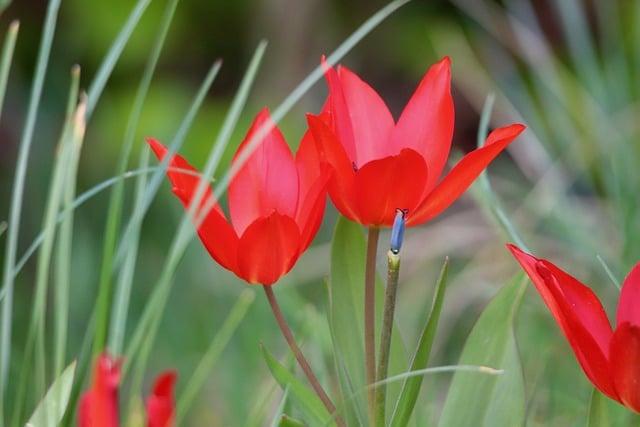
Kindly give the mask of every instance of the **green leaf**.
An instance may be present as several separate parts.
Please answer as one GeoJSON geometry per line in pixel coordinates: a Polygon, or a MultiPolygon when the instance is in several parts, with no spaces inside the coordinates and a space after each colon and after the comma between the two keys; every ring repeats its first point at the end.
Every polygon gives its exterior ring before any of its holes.
{"type": "Polygon", "coordinates": [[[331,417],[325,408],[322,402],[311,389],[303,383],[292,373],[288,370],[268,351],[264,345],[261,345],[261,349],[264,358],[274,378],[279,384],[283,390],[287,390],[292,399],[298,403],[301,411],[309,417],[322,425],[328,421],[331,417]]]}
{"type": "MultiPolygon", "coordinates": [[[[446,286],[449,262],[447,257],[442,267],[437,283],[432,308],[412,360],[410,371],[418,371],[426,368],[429,360],[430,353],[434,339],[444,299],[446,286]]],[[[423,376],[413,376],[406,378],[403,384],[401,393],[398,399],[392,416],[390,425],[395,427],[407,425],[413,412],[420,390],[423,376]]]]}
{"type": "Polygon", "coordinates": [[[26,424],[26,427],[35,427],[55,425],[59,424],[65,412],[69,399],[75,373],[76,363],[75,361],[70,364],[54,382],[49,389],[41,402],[39,403],[30,419],[26,424]]]}
{"type": "Polygon", "coordinates": [[[279,427],[305,427],[305,425],[302,421],[292,418],[285,414],[284,416],[283,414],[279,424],[279,427]]]}
{"type": "Polygon", "coordinates": [[[462,372],[458,372],[454,375],[439,423],[440,427],[469,425],[498,427],[503,426],[511,427],[522,425],[525,418],[525,404],[523,376],[513,330],[513,321],[526,286],[526,278],[521,272],[510,283],[503,287],[488,305],[473,328],[465,344],[459,365],[483,365],[505,370],[500,376],[482,376],[462,372]]]}
{"type": "MultiPolygon", "coordinates": [[[[365,237],[361,226],[341,216],[337,223],[332,243],[330,285],[329,289],[330,307],[329,317],[334,347],[334,352],[340,383],[342,398],[353,396],[353,398],[344,400],[351,404],[343,409],[338,401],[338,408],[343,410],[349,425],[365,424],[366,410],[366,394],[361,393],[365,386],[364,365],[364,287],[366,248],[365,237]]],[[[398,329],[394,328],[391,345],[389,376],[404,373],[407,369],[407,357],[398,329]]],[[[384,286],[378,276],[376,282],[376,314],[382,313],[384,298],[384,286]]],[[[389,384],[387,395],[389,402],[394,402],[400,392],[400,383],[389,384]]],[[[377,314],[376,323],[376,340],[380,336],[379,332],[382,316],[377,314]]]]}
{"type": "Polygon", "coordinates": [[[615,401],[610,399],[594,388],[591,395],[586,426],[590,427],[638,426],[640,419],[638,415],[633,413],[615,401]]]}

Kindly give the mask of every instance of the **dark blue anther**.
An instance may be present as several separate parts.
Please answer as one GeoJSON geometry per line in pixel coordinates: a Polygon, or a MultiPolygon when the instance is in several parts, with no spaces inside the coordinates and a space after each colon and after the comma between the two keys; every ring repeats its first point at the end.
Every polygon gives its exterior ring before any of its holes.
{"type": "Polygon", "coordinates": [[[407,209],[396,209],[396,215],[391,233],[390,246],[391,251],[395,254],[398,254],[401,248],[403,242],[405,227],[405,218],[407,213],[407,209]]]}

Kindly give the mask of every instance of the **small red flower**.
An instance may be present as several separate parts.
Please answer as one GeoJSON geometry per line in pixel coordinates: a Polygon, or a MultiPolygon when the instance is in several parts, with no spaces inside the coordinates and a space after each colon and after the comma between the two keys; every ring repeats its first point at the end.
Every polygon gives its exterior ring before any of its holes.
{"type": "MultiPolygon", "coordinates": [[[[322,169],[312,136],[309,132],[304,135],[297,153],[294,158],[281,132],[274,125],[228,185],[231,222],[227,221],[225,214],[216,202],[198,229],[199,237],[212,257],[224,267],[251,284],[271,285],[291,269],[299,257],[310,244],[319,228],[324,212],[328,170],[322,169]]],[[[200,180],[194,168],[181,157],[175,154],[169,165],[168,177],[172,184],[174,193],[179,197],[184,206],[188,207],[200,180]],[[181,173],[176,168],[190,171],[192,173],[181,173]]],[[[263,109],[257,116],[234,158],[234,162],[258,130],[272,121],[267,110],[263,109]]],[[[150,137],[147,141],[158,158],[163,159],[167,152],[166,147],[150,137]]],[[[211,189],[208,185],[201,205],[210,204],[213,197],[211,189]]]]}
{"type": "MultiPolygon", "coordinates": [[[[119,417],[119,410],[118,393],[120,382],[120,373],[121,361],[103,353],[97,360],[94,368],[93,381],[90,389],[83,394],[80,403],[78,417],[78,427],[116,427],[120,426],[119,417]]],[[[171,427],[173,423],[175,406],[173,392],[177,374],[173,371],[167,371],[159,376],[155,383],[152,394],[147,401],[147,409],[148,427],[171,427]]]]}
{"type": "Polygon", "coordinates": [[[537,258],[524,252],[513,245],[506,245],[531,279],[571,346],[579,363],[589,380],[604,394],[636,412],[640,412],[640,311],[637,307],[640,303],[640,263],[636,264],[624,281],[619,300],[616,319],[617,327],[613,331],[601,302],[591,289],[547,260],[537,258]]]}
{"type": "Polygon", "coordinates": [[[101,354],[97,360],[94,369],[93,380],[91,388],[82,396],[79,408],[79,427],[119,427],[119,416],[118,391],[120,380],[120,360],[116,360],[105,354],[101,354]]]}
{"type": "Polygon", "coordinates": [[[437,216],[453,203],[498,154],[508,146],[526,127],[516,124],[494,130],[488,137],[484,146],[468,154],[440,181],[441,175],[448,159],[454,127],[454,108],[450,90],[450,58],[444,58],[429,69],[396,123],[384,102],[372,88],[346,67],[341,66],[336,70],[327,66],[325,75],[329,88],[329,96],[324,113],[319,116],[308,115],[308,122],[324,161],[331,165],[334,172],[328,186],[330,196],[339,211],[349,219],[368,226],[392,226],[397,209],[407,210],[407,225],[419,225],[437,216]]]}
{"type": "Polygon", "coordinates": [[[147,400],[146,406],[148,419],[147,427],[167,427],[172,426],[175,415],[175,411],[174,388],[177,375],[175,371],[167,371],[158,377],[154,385],[152,393],[147,400]]]}

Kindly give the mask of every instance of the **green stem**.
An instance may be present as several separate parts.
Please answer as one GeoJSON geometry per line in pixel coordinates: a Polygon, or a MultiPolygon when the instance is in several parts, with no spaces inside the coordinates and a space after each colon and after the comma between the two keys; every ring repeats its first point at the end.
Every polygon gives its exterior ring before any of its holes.
{"type": "MultiPolygon", "coordinates": [[[[277,323],[286,341],[294,355],[297,361],[315,392],[331,415],[335,415],[336,413],[336,407],[328,396],[313,372],[308,362],[296,342],[292,332],[289,327],[286,321],[271,287],[264,284],[263,288],[277,323]]],[[[340,426],[347,426],[344,422],[337,414],[334,421],[340,426]]]]}
{"type": "MultiPolygon", "coordinates": [[[[380,229],[375,227],[369,227],[368,234],[365,275],[364,304],[364,330],[365,352],[366,384],[369,385],[375,383],[376,377],[375,354],[375,290],[376,268],[376,256],[380,229]]],[[[369,415],[372,426],[374,424],[375,414],[375,387],[368,389],[369,415]]]]}
{"type": "MultiPolygon", "coordinates": [[[[387,378],[392,334],[397,291],[399,274],[400,260],[400,256],[389,250],[387,254],[388,263],[387,286],[386,286],[381,336],[377,374],[377,382],[379,383],[387,378]]],[[[375,388],[375,418],[377,422],[377,426],[384,427],[385,423],[386,385],[383,383],[375,388]]]]}

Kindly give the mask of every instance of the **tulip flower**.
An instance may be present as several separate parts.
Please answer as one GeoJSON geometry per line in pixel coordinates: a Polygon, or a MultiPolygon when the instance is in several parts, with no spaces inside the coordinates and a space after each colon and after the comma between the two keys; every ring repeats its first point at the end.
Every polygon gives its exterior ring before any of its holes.
{"type": "Polygon", "coordinates": [[[514,245],[507,245],[510,251],[528,275],[555,319],[572,348],[577,359],[585,374],[594,386],[604,394],[636,412],[640,412],[640,309],[640,263],[636,264],[623,282],[616,315],[616,328],[612,328],[602,304],[591,289],[547,260],[537,258],[524,252],[514,245]]]}
{"type": "MultiPolygon", "coordinates": [[[[119,417],[118,393],[120,382],[120,373],[121,361],[113,358],[106,354],[101,354],[97,360],[94,369],[93,381],[90,389],[83,394],[80,402],[78,423],[79,427],[116,427],[120,426],[119,417]]],[[[155,383],[152,394],[147,401],[147,427],[172,427],[175,409],[173,393],[176,377],[176,372],[168,371],[159,376],[155,383]]]]}
{"type": "Polygon", "coordinates": [[[353,221],[371,227],[392,226],[398,208],[406,212],[407,226],[419,225],[436,217],[457,200],[487,166],[496,157],[526,128],[519,123],[497,129],[490,133],[484,145],[463,157],[444,178],[440,179],[448,159],[454,128],[454,108],[450,90],[450,58],[444,58],[428,70],[396,123],[384,102],[372,88],[346,67],[340,65],[337,70],[327,65],[325,74],[329,89],[329,96],[324,113],[319,116],[308,115],[308,122],[322,157],[334,170],[328,186],[329,195],[339,212],[353,221]]]}
{"type": "MultiPolygon", "coordinates": [[[[299,257],[310,244],[319,228],[324,212],[328,170],[322,169],[311,133],[306,133],[294,158],[281,132],[271,123],[273,127],[263,139],[231,181],[228,187],[230,222],[219,205],[213,202],[213,195],[208,185],[202,204],[213,205],[198,228],[198,235],[211,256],[221,265],[249,283],[271,285],[292,268],[299,257]]],[[[170,160],[168,175],[174,191],[185,207],[188,207],[200,181],[196,170],[178,155],[170,160]]],[[[233,163],[246,148],[247,144],[262,126],[267,126],[271,120],[267,109],[263,109],[257,116],[234,158],[233,163]]],[[[167,152],[166,147],[150,137],[147,141],[158,158],[163,159],[167,152]]]]}
{"type": "MultiPolygon", "coordinates": [[[[227,220],[208,185],[199,207],[213,207],[207,212],[202,212],[203,220],[198,227],[198,235],[211,256],[221,265],[250,284],[262,284],[273,314],[284,337],[315,392],[330,413],[335,413],[335,406],[322,387],[296,342],[279,306],[271,287],[280,277],[289,272],[301,254],[307,249],[317,232],[323,216],[326,198],[326,186],[330,171],[320,161],[311,133],[306,131],[294,158],[282,134],[271,120],[267,109],[263,109],[257,116],[232,161],[232,166],[250,145],[255,145],[254,139],[268,127],[268,131],[230,181],[228,201],[231,221],[227,220]]],[[[170,160],[167,174],[173,186],[173,191],[187,209],[190,205],[201,179],[195,169],[182,157],[175,155],[170,160]]],[[[158,158],[162,160],[169,151],[155,139],[149,138],[148,143],[158,158]]],[[[340,416],[336,415],[335,422],[341,426],[345,425],[340,416]]]]}

